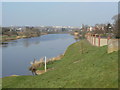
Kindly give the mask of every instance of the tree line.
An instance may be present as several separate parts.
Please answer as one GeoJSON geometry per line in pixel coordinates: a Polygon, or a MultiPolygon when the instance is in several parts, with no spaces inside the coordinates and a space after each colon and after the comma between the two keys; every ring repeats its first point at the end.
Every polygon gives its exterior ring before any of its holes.
{"type": "Polygon", "coordinates": [[[32,27],[25,27],[24,29],[18,30],[16,29],[18,28],[12,28],[11,30],[11,27],[2,27],[2,32],[0,34],[10,36],[14,35],[19,36],[24,36],[29,37],[40,36],[41,34],[40,30],[38,28],[32,27]]]}
{"type": "Polygon", "coordinates": [[[110,23],[104,24],[95,24],[97,25],[91,27],[95,28],[91,30],[93,31],[88,30],[90,29],[90,26],[86,25],[83,25],[82,27],[82,31],[80,33],[84,32],[85,33],[89,33],[96,34],[107,37],[107,36],[111,36],[113,38],[120,38],[120,14],[113,16],[112,19],[113,20],[115,21],[111,24],[110,23]]]}

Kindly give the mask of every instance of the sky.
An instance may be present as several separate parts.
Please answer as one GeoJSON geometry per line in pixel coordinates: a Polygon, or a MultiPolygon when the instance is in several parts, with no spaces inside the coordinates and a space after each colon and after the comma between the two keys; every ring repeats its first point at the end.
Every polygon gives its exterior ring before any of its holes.
{"type": "Polygon", "coordinates": [[[17,26],[23,26],[27,25],[34,26],[81,26],[82,24],[91,25],[99,24],[104,23],[108,23],[108,22],[112,23],[113,21],[111,18],[118,13],[118,3],[116,2],[3,2],[2,5],[2,26],[12,26],[10,25],[17,26]]]}

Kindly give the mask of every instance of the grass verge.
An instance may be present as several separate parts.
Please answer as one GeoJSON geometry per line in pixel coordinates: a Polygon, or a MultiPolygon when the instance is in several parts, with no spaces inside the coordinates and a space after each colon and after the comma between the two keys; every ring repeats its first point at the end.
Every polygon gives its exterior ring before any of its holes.
{"type": "Polygon", "coordinates": [[[45,73],[41,75],[35,76],[24,76],[8,77],[4,77],[3,80],[3,88],[117,88],[118,86],[118,52],[114,52],[109,54],[107,52],[107,46],[99,47],[92,46],[85,40],[83,40],[75,43],[69,46],[63,58],[60,60],[50,65],[50,68],[54,68],[54,69],[45,73]]]}

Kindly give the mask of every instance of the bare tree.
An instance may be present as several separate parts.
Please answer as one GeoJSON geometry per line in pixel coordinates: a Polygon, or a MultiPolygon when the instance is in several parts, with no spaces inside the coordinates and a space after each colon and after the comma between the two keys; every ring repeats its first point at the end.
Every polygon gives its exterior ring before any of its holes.
{"type": "Polygon", "coordinates": [[[114,20],[114,24],[112,25],[114,25],[113,32],[116,38],[120,38],[120,14],[113,16],[112,20],[113,19],[114,20]]]}

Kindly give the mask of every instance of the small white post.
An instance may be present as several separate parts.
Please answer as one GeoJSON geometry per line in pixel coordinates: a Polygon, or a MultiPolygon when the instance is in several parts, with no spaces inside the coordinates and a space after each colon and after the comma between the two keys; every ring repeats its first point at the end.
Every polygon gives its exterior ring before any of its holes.
{"type": "Polygon", "coordinates": [[[45,57],[45,73],[46,71],[46,55],[45,57]]]}

